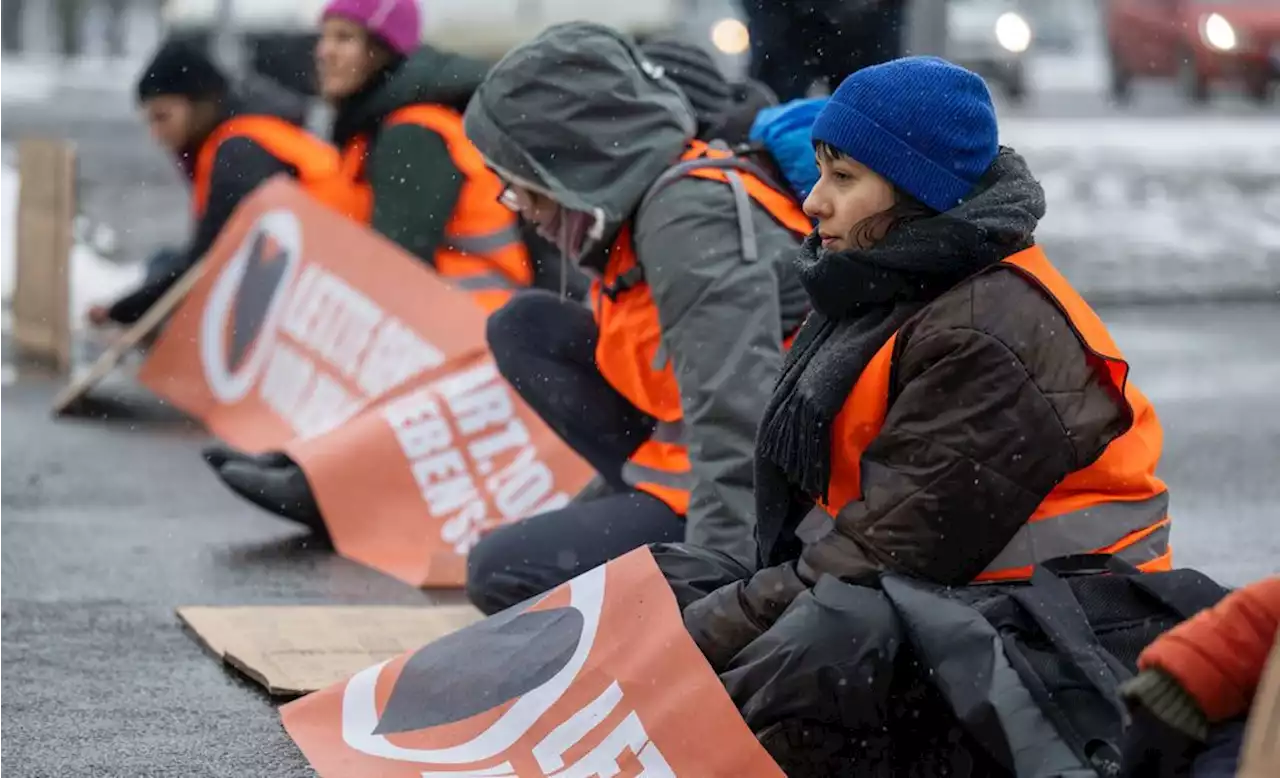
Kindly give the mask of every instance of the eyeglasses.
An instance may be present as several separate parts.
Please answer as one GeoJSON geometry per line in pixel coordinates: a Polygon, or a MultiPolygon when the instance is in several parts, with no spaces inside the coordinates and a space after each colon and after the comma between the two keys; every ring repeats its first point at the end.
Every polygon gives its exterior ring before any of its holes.
{"type": "Polygon", "coordinates": [[[515,212],[519,212],[526,199],[518,189],[512,184],[504,182],[502,189],[497,197],[497,201],[510,210],[515,212]]]}

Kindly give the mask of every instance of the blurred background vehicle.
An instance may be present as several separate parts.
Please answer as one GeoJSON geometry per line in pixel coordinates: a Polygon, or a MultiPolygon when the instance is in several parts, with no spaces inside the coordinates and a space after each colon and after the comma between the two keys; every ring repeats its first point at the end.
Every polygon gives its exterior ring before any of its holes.
{"type": "Polygon", "coordinates": [[[1112,96],[1119,101],[1129,100],[1133,80],[1144,76],[1175,80],[1188,99],[1199,104],[1208,100],[1215,85],[1232,82],[1243,87],[1246,94],[1257,102],[1267,101],[1280,74],[1280,0],[1108,0],[1106,11],[1106,32],[1110,59],[1112,96]]]}
{"type": "Polygon", "coordinates": [[[999,87],[1011,101],[1018,102],[1026,96],[1028,88],[1026,57],[1033,45],[1038,45],[1040,30],[1035,30],[1018,0],[951,0],[947,4],[948,38],[946,52],[948,58],[980,74],[994,86],[999,87]]]}

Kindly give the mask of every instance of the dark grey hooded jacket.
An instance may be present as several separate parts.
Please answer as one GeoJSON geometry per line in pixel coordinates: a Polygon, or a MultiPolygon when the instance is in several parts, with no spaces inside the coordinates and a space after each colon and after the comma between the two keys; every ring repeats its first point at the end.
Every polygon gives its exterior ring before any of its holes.
{"type": "Polygon", "coordinates": [[[644,198],[653,182],[679,159],[695,131],[695,117],[680,89],[644,58],[634,42],[606,27],[585,22],[554,26],[511,52],[494,67],[469,104],[465,117],[465,132],[497,172],[550,193],[562,206],[597,216],[599,238],[584,266],[600,268],[603,252],[624,222],[632,222],[635,249],[664,328],[663,344],[679,382],[693,477],[686,539],[747,561],[754,560],[753,450],[756,428],[782,364],[782,336],[800,324],[809,303],[791,262],[799,241],[757,205],[752,212],[759,260],[746,262],[732,189],[718,181],[683,178],[644,198]]]}

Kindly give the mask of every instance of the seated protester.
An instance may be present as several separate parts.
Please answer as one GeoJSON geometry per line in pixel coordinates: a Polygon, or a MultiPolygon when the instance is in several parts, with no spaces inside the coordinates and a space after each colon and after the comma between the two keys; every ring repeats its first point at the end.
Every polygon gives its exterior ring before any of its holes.
{"type": "Polygon", "coordinates": [[[827,101],[826,97],[801,99],[763,109],[756,116],[749,130],[750,148],[759,148],[801,201],[806,199],[819,178],[819,171],[814,159],[811,135],[813,124],[827,101]]]}
{"type": "Polygon", "coordinates": [[[822,673],[834,689],[849,646],[815,623],[794,624],[784,640],[770,630],[793,603],[820,598],[823,581],[869,592],[886,572],[947,586],[1021,579],[1046,558],[1105,550],[1145,571],[1170,569],[1168,495],[1155,473],[1161,449],[1160,425],[1103,324],[1035,244],[1035,229],[1045,210],[1043,191],[1018,153],[998,146],[996,117],[986,85],[977,75],[935,57],[911,57],[864,69],[844,80],[811,130],[821,176],[803,206],[817,225],[796,259],[814,310],[797,336],[760,425],[755,451],[756,559],[750,567],[704,549],[660,548],[660,562],[681,603],[687,627],[754,728],[806,713],[805,702],[783,693],[799,674],[822,673]],[[750,648],[776,638],[788,647],[763,656],[750,648]]]}
{"type": "Polygon", "coordinates": [[[662,68],[663,74],[679,87],[692,107],[698,124],[695,137],[706,142],[721,140],[732,146],[747,142],[749,129],[759,111],[778,102],[770,89],[759,82],[749,81],[739,84],[730,84],[709,53],[699,45],[675,36],[662,36],[645,41],[640,47],[641,52],[652,62],[662,68]]]}
{"type": "MultiPolygon", "coordinates": [[[[490,312],[506,301],[513,289],[537,282],[577,300],[584,296],[586,283],[575,271],[561,267],[558,254],[548,259],[546,250],[530,251],[517,215],[497,201],[503,187],[463,134],[461,113],[487,71],[484,64],[419,43],[420,17],[415,0],[330,0],[323,13],[316,57],[320,94],[336,109],[331,137],[342,153],[342,173],[333,186],[344,203],[344,211],[428,264],[451,283],[470,292],[478,304],[490,312]]],[[[205,457],[231,489],[257,505],[322,531],[321,516],[303,472],[286,456],[276,452],[254,457],[219,444],[205,450],[205,457]]]]}
{"type": "Polygon", "coordinates": [[[500,371],[545,422],[598,471],[600,485],[564,508],[504,526],[483,537],[468,558],[468,597],[483,611],[493,614],[646,543],[675,539],[706,546],[747,563],[753,559],[752,451],[756,425],[782,361],[784,339],[797,328],[807,310],[791,259],[810,223],[791,196],[767,184],[740,160],[693,140],[696,122],[678,88],[627,39],[598,24],[555,25],[507,55],[483,82],[464,115],[467,135],[506,184],[512,201],[569,258],[594,274],[593,312],[538,290],[522,291],[488,320],[488,340],[500,371]]]}
{"type": "Polygon", "coordinates": [[[159,252],[150,263],[142,286],[108,306],[93,306],[88,315],[93,324],[133,324],[208,250],[240,201],[266,180],[281,173],[294,176],[314,192],[318,184],[335,176],[338,156],[332,147],[301,129],[299,116],[281,116],[282,108],[234,95],[226,78],[204,53],[183,43],[169,42],[162,46],[145,69],[137,85],[137,95],[153,137],[173,155],[190,182],[194,232],[188,245],[181,252],[159,252]]]}
{"type": "Polygon", "coordinates": [[[1162,635],[1139,656],[1140,672],[1121,687],[1121,694],[1131,707],[1132,723],[1126,734],[1124,774],[1132,778],[1160,778],[1164,776],[1190,775],[1194,778],[1227,778],[1238,773],[1246,719],[1270,653],[1280,635],[1280,577],[1273,576],[1227,595],[1218,605],[1199,614],[1162,635]]]}
{"type": "Polygon", "coordinates": [[[342,151],[343,180],[350,188],[346,212],[427,263],[450,282],[473,293],[479,305],[490,311],[504,303],[513,288],[528,286],[534,272],[514,214],[496,201],[502,187],[463,134],[461,113],[486,71],[484,64],[419,43],[420,19],[415,0],[330,0],[323,13],[316,57],[320,94],[336,109],[331,138],[342,151]]]}

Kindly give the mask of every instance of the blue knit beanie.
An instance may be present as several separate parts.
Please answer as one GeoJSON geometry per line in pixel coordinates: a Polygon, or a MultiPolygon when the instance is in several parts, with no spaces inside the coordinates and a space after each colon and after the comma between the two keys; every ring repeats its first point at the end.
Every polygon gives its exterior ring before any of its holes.
{"type": "Polygon", "coordinates": [[[842,82],[813,125],[812,139],[838,149],[937,211],[946,211],[956,206],[974,187],[998,154],[998,134],[994,108],[985,82],[976,74],[939,58],[919,56],[898,59],[857,71],[842,82]]]}

